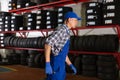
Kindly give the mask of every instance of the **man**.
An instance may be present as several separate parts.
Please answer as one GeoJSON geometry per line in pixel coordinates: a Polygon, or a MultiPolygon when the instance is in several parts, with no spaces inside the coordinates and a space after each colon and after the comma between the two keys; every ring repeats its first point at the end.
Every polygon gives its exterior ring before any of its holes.
{"type": "Polygon", "coordinates": [[[45,80],[65,80],[66,75],[65,66],[65,62],[68,64],[73,71],[75,75],[77,73],[76,69],[71,62],[68,56],[69,47],[70,39],[70,30],[71,28],[75,28],[77,26],[78,22],[78,20],[81,20],[81,18],[77,16],[77,14],[73,12],[67,12],[64,17],[65,22],[64,23],[64,24],[56,28],[54,32],[46,39],[45,48],[45,57],[46,63],[45,72],[47,75],[47,79],[45,80]]]}

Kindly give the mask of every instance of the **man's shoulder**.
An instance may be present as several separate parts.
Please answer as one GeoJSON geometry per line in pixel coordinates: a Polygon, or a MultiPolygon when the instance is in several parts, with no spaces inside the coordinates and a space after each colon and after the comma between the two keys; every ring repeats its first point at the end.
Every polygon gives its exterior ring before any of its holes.
{"type": "Polygon", "coordinates": [[[65,30],[64,25],[63,25],[56,27],[55,31],[56,30],[64,31],[65,30]]]}

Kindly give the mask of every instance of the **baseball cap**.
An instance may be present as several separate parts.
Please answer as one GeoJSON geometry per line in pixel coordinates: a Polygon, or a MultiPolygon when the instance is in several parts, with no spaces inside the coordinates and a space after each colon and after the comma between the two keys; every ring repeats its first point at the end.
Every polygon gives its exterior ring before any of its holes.
{"type": "Polygon", "coordinates": [[[64,17],[64,21],[65,20],[69,18],[76,18],[77,20],[81,20],[80,16],[79,18],[78,15],[74,12],[67,12],[64,17]]]}

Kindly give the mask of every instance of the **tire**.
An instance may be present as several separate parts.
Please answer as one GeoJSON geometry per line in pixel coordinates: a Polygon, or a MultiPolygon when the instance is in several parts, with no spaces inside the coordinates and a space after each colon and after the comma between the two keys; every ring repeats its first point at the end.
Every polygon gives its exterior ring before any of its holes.
{"type": "Polygon", "coordinates": [[[94,59],[88,59],[84,58],[86,59],[82,58],[82,64],[86,65],[84,64],[89,65],[95,65],[96,64],[96,60],[94,59]]]}
{"type": "Polygon", "coordinates": [[[112,62],[116,62],[116,60],[114,56],[112,55],[99,55],[98,58],[99,61],[103,61],[112,62]]]}
{"type": "Polygon", "coordinates": [[[42,48],[42,38],[40,36],[38,39],[38,48],[42,48]]]}
{"type": "Polygon", "coordinates": [[[108,67],[112,67],[117,66],[117,63],[113,61],[114,62],[109,62],[101,61],[97,61],[97,65],[100,66],[108,67]]]}
{"type": "Polygon", "coordinates": [[[82,68],[81,64],[82,66],[81,60],[81,56],[77,56],[74,61],[74,66],[75,66],[77,70],[77,74],[81,74],[82,68]]]}
{"type": "Polygon", "coordinates": [[[78,40],[77,46],[79,51],[82,51],[83,50],[82,45],[83,38],[81,37],[79,37],[78,40]]]}
{"type": "Polygon", "coordinates": [[[82,65],[82,70],[92,71],[96,71],[97,70],[97,66],[95,65],[82,65]],[[88,68],[88,66],[89,66],[89,67],[88,68]]]}
{"type": "Polygon", "coordinates": [[[74,41],[74,36],[71,36],[70,39],[70,50],[74,50],[73,49],[74,43],[73,45],[74,41]]]}
{"type": "Polygon", "coordinates": [[[73,50],[78,50],[77,43],[78,45],[78,37],[76,35],[74,38],[73,46],[73,50]]]}
{"type": "Polygon", "coordinates": [[[94,58],[95,60],[97,56],[95,55],[90,55],[92,54],[88,55],[83,55],[82,58],[86,58],[89,59],[87,58],[92,59],[94,58]]]}
{"type": "Polygon", "coordinates": [[[102,73],[98,73],[97,75],[99,79],[106,80],[118,80],[119,75],[118,71],[115,75],[115,73],[108,73],[110,74],[102,73]]]}
{"type": "Polygon", "coordinates": [[[41,68],[45,68],[45,58],[44,53],[42,56],[41,54],[41,59],[40,64],[41,62],[40,66],[41,68]]]}
{"type": "Polygon", "coordinates": [[[83,69],[82,74],[83,76],[94,77],[98,76],[97,75],[97,72],[95,71],[84,71],[83,69]]]}
{"type": "Polygon", "coordinates": [[[104,67],[98,66],[97,69],[98,72],[101,73],[107,73],[105,74],[110,73],[115,73],[119,71],[118,67],[104,67]]]}
{"type": "Polygon", "coordinates": [[[41,61],[41,55],[43,54],[40,53],[36,55],[35,60],[34,60],[37,67],[40,67],[41,61]]]}

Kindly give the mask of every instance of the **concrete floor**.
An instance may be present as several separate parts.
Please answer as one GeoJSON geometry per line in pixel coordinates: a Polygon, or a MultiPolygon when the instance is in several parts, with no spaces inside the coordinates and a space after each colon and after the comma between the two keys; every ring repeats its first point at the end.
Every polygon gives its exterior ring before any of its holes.
{"type": "MultiPolygon", "coordinates": [[[[36,68],[31,68],[26,66],[16,65],[9,65],[11,66],[7,66],[5,67],[16,69],[16,71],[8,72],[4,73],[0,73],[0,80],[45,80],[45,76],[46,78],[44,71],[44,69],[36,68]]],[[[65,80],[99,80],[99,79],[91,77],[87,77],[78,75],[67,74],[67,79],[65,80]]]]}

